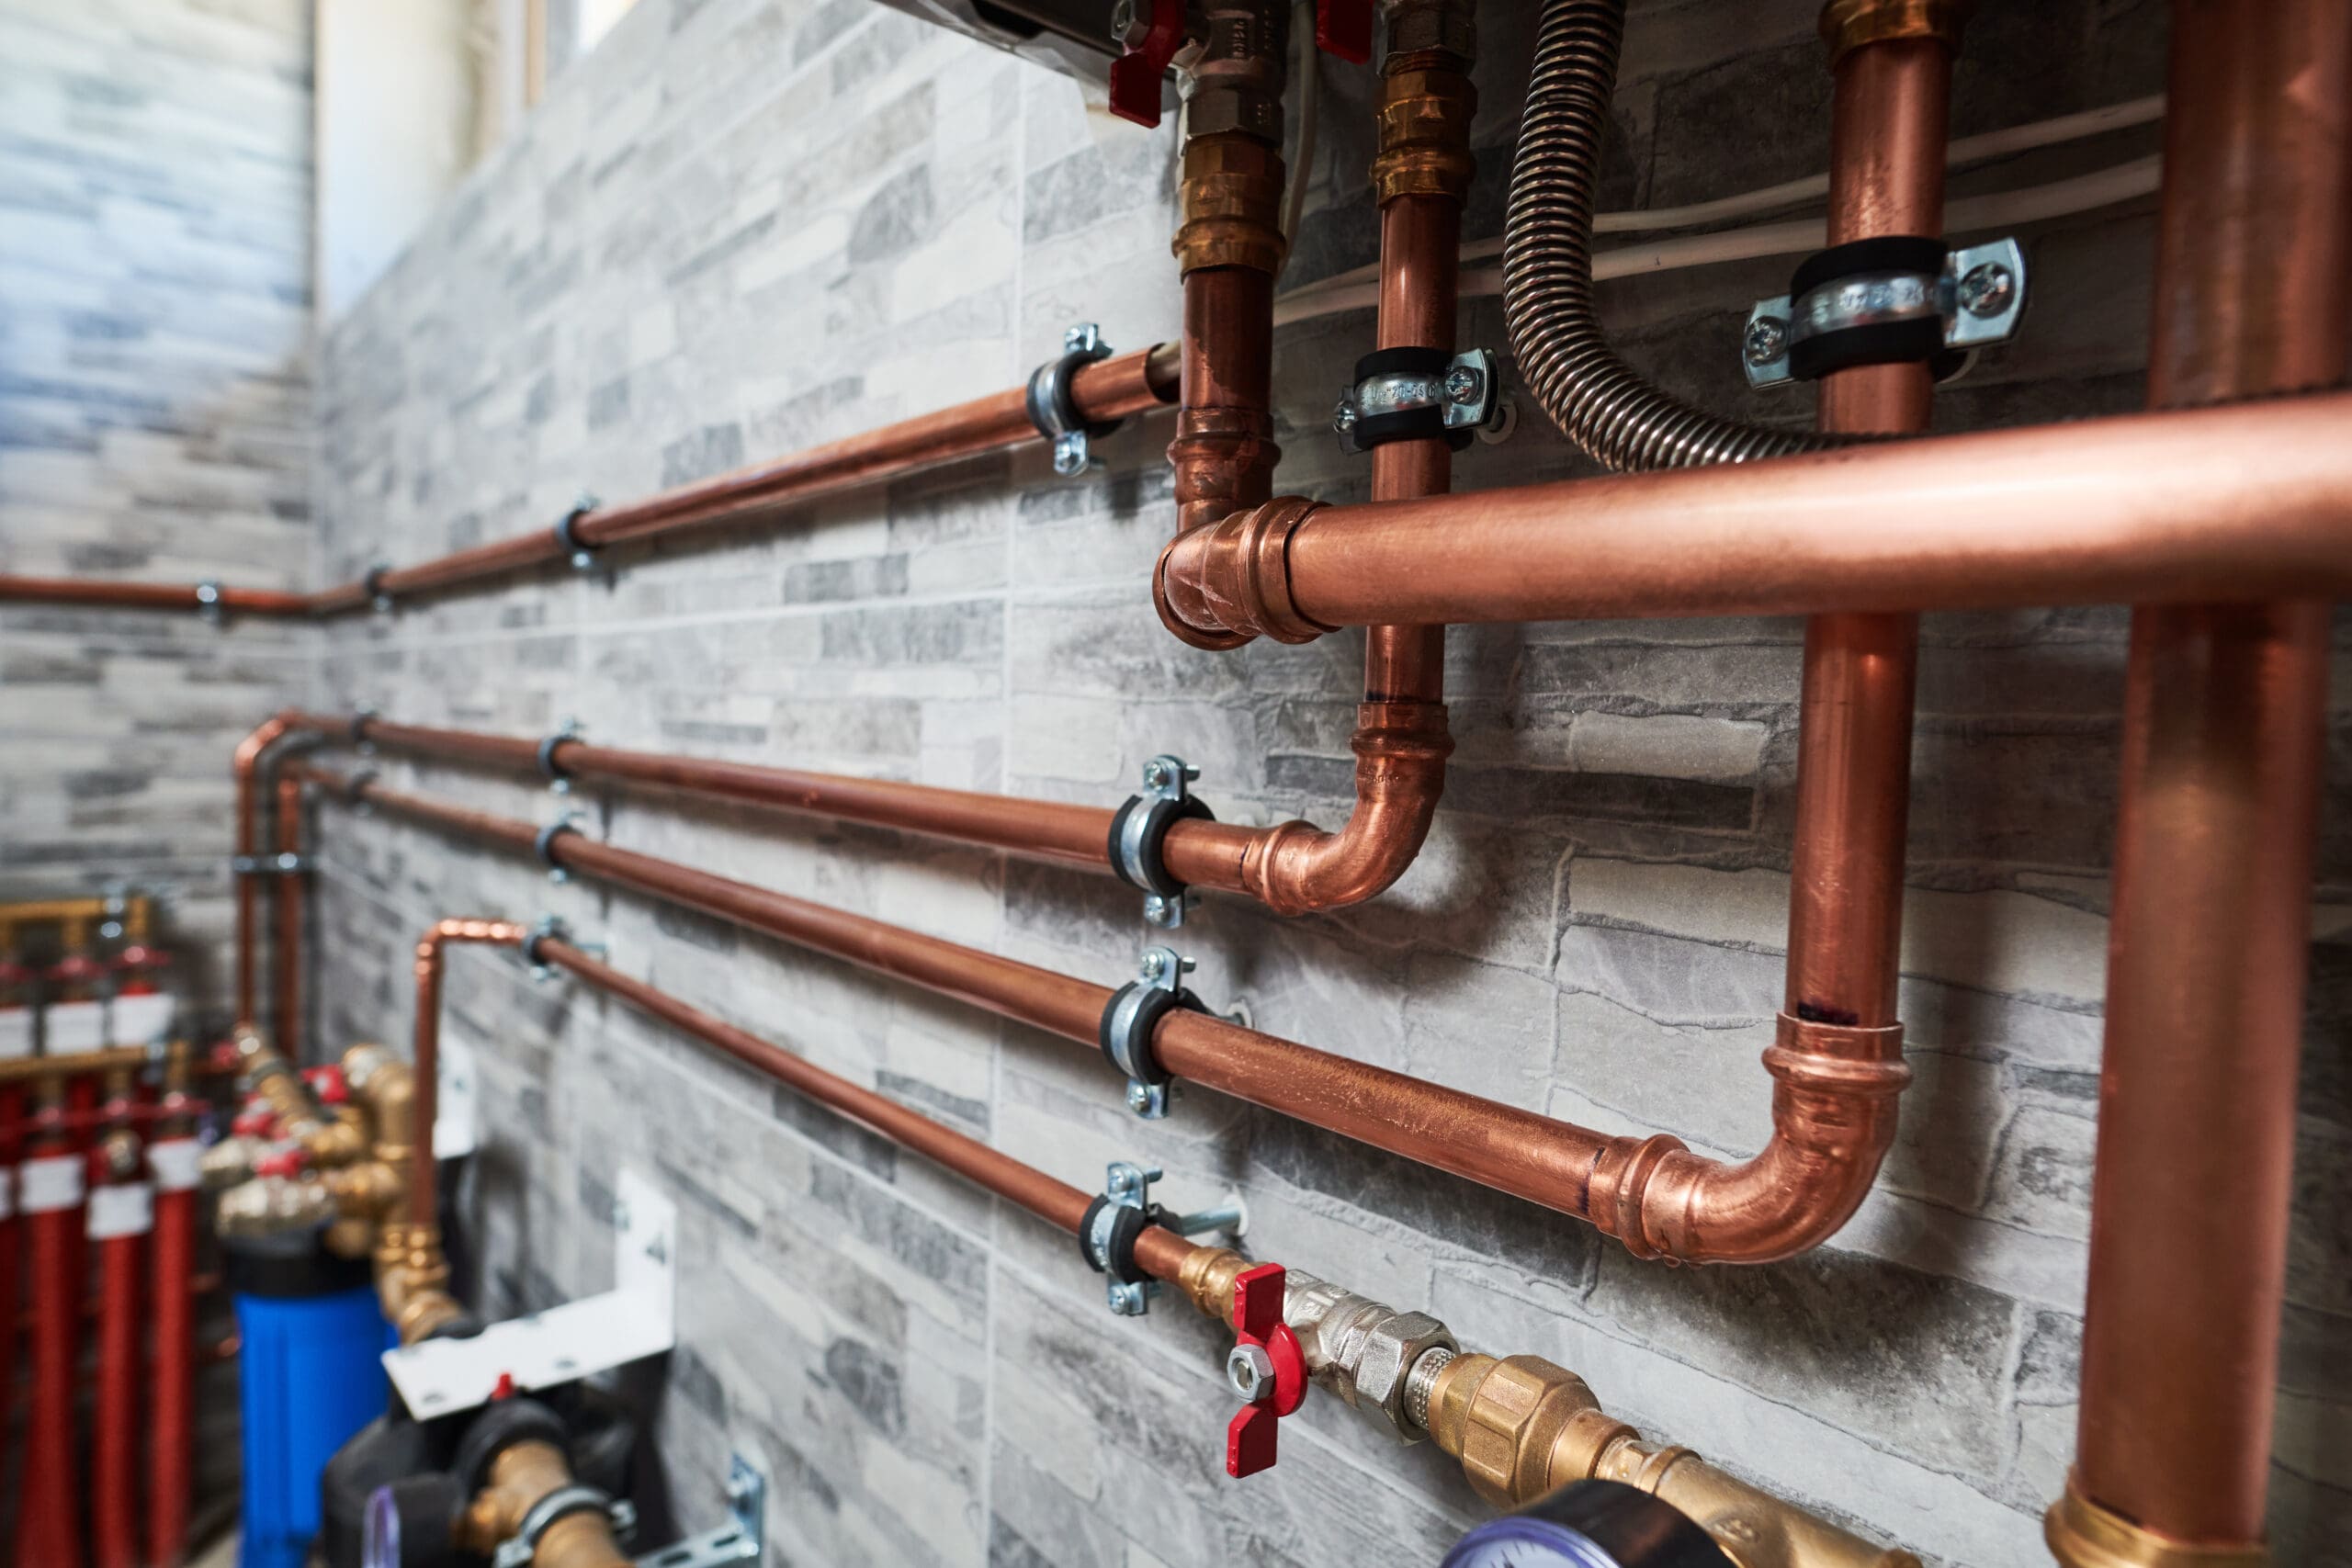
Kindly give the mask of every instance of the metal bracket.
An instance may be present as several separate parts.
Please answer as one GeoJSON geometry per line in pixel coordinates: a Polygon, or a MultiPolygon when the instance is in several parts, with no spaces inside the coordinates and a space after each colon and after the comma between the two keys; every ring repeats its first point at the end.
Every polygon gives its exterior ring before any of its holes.
{"type": "Polygon", "coordinates": [[[520,954],[528,966],[532,980],[543,982],[558,977],[561,972],[540,958],[537,946],[544,939],[554,938],[604,961],[608,960],[610,952],[608,943],[581,942],[571,936],[565,920],[552,912],[540,916],[518,947],[520,954]]]}
{"type": "Polygon", "coordinates": [[[1440,363],[1419,368],[1366,368],[1380,364],[1380,355],[1360,363],[1358,382],[1341,389],[1332,421],[1342,451],[1353,457],[1389,441],[1442,435],[1467,441],[1472,433],[1498,425],[1501,418],[1500,383],[1492,352],[1474,347],[1440,363]]]}
{"type": "Polygon", "coordinates": [[[719,1568],[726,1564],[761,1562],[764,1549],[764,1510],[767,1484],[766,1476],[741,1452],[731,1453],[726,1488],[730,1522],[637,1559],[637,1568],[719,1568]]]}
{"type": "Polygon", "coordinates": [[[1181,1006],[1199,1010],[1198,1000],[1183,988],[1182,976],[1197,965],[1167,947],[1151,947],[1140,955],[1138,980],[1121,987],[1111,999],[1099,1028],[1099,1042],[1108,1060],[1129,1078],[1125,1101],[1136,1115],[1148,1120],[1164,1119],[1168,1114],[1173,1078],[1158,1065],[1151,1052],[1152,1034],[1161,1016],[1181,1006]]]}
{"type": "Polygon", "coordinates": [[[529,1568],[542,1534],[558,1520],[577,1513],[592,1511],[611,1515],[614,1501],[599,1488],[575,1483],[543,1495],[525,1514],[514,1535],[498,1544],[491,1558],[492,1568],[529,1568]]]}
{"type": "Polygon", "coordinates": [[[362,577],[362,586],[368,598],[372,610],[378,614],[389,614],[394,607],[394,599],[381,585],[382,578],[392,570],[390,563],[379,561],[371,566],[362,577]]]}
{"type": "Polygon", "coordinates": [[[311,871],[314,863],[311,858],[293,852],[282,852],[265,855],[232,855],[228,862],[232,874],[241,876],[262,875],[295,875],[311,871]]]}
{"type": "Polygon", "coordinates": [[[1078,477],[1091,466],[1090,439],[1111,433],[1120,422],[1090,424],[1081,419],[1073,400],[1072,383],[1077,368],[1110,356],[1112,350],[1102,342],[1096,323],[1081,321],[1065,330],[1065,354],[1033,371],[1027,386],[1026,405],[1029,417],[1040,434],[1052,443],[1054,471],[1065,478],[1078,477]]]}
{"type": "Polygon", "coordinates": [[[1105,1192],[1091,1204],[1080,1229],[1080,1247],[1091,1265],[1106,1275],[1106,1303],[1117,1315],[1145,1315],[1161,1283],[1133,1267],[1133,1240],[1145,1227],[1155,1225],[1188,1236],[1219,1229],[1238,1237],[1247,1228],[1247,1207],[1238,1193],[1230,1193],[1216,1209],[1173,1216],[1150,1201],[1150,1185],[1163,1177],[1163,1171],[1122,1160],[1110,1162],[1106,1168],[1105,1192]]]}
{"type": "Polygon", "coordinates": [[[564,550],[573,570],[583,573],[595,571],[597,564],[595,555],[598,547],[581,539],[576,531],[578,522],[601,505],[597,497],[583,492],[555,525],[553,530],[560,547],[564,550]]]}
{"type": "Polygon", "coordinates": [[[1142,793],[1125,803],[1113,819],[1109,855],[1115,874],[1145,893],[1144,914],[1147,923],[1165,929],[1181,928],[1189,910],[1198,906],[1199,896],[1168,873],[1161,860],[1161,844],[1169,827],[1178,820],[1210,816],[1205,806],[1190,798],[1188,786],[1201,773],[1172,754],[1160,754],[1146,763],[1142,771],[1142,793]]]}
{"type": "Polygon", "coordinates": [[[200,618],[212,626],[218,627],[223,625],[225,617],[222,603],[221,585],[217,578],[205,578],[195,584],[195,596],[200,618]]]}
{"type": "Polygon", "coordinates": [[[359,756],[374,756],[378,750],[375,744],[365,733],[368,723],[380,716],[379,710],[372,706],[363,705],[355,708],[348,728],[348,740],[359,756]]]}
{"type": "Polygon", "coordinates": [[[564,833],[578,833],[577,822],[583,813],[573,810],[564,812],[539,830],[534,840],[535,852],[548,871],[548,881],[559,886],[569,883],[570,873],[557,862],[553,854],[554,840],[564,833]]]}
{"type": "Polygon", "coordinates": [[[1940,274],[1890,272],[1838,279],[1811,289],[1797,302],[1783,295],[1758,301],[1747,317],[1742,338],[1742,365],[1751,388],[1778,387],[1793,381],[1788,352],[1797,342],[1851,328],[1939,317],[1945,348],[1962,352],[2013,338],[2019,328],[2027,296],[2027,269],[2021,244],[2007,238],[1948,252],[1940,274]]]}
{"type": "Polygon", "coordinates": [[[551,791],[558,795],[570,795],[573,782],[560,767],[556,759],[556,750],[561,744],[580,739],[583,728],[576,716],[566,716],[560,722],[556,731],[538,742],[537,756],[539,770],[548,779],[551,791]]]}

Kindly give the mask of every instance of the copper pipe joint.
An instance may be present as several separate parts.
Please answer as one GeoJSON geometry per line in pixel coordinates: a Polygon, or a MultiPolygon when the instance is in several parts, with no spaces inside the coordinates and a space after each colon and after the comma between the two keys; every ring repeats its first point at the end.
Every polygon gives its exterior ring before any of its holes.
{"type": "Polygon", "coordinates": [[[1696,1262],[1764,1263],[1793,1256],[1827,1239],[1850,1218],[1868,1190],[1896,1132],[1896,1100],[1912,1076],[1901,1055],[1901,1026],[1868,1028],[1818,1022],[1781,1014],[1778,1040],[1762,1056],[1775,1081],[1772,1140],[1761,1153],[1741,1165],[1725,1165],[1692,1155],[1672,1135],[1612,1138],[1597,1161],[1590,1179],[1589,1212],[1595,1224],[1641,1258],[1696,1262]]]}
{"type": "Polygon", "coordinates": [[[1357,806],[1342,830],[1331,834],[1300,819],[1282,824],[1255,837],[1244,852],[1239,874],[1243,888],[1277,914],[1293,915],[1360,904],[1385,890],[1411,864],[1427,836],[1443,784],[1445,764],[1453,749],[1443,704],[1425,701],[1374,702],[1363,703],[1351,745],[1357,755],[1357,806]]]}
{"type": "Polygon", "coordinates": [[[1373,163],[1372,176],[1378,206],[1403,196],[1440,196],[1461,201],[1475,177],[1476,164],[1470,148],[1470,131],[1476,107],[1476,88],[1461,64],[1438,50],[1412,55],[1390,54],[1385,62],[1378,109],[1379,150],[1373,163]]]}
{"type": "Polygon", "coordinates": [[[450,1271],[441,1243],[437,1225],[411,1223],[387,1223],[380,1227],[374,1261],[379,1301],[401,1346],[416,1344],[463,1314],[463,1309],[447,1291],[450,1271]]]}
{"type": "Polygon", "coordinates": [[[2211,1546],[2178,1541],[2154,1534],[2081,1495],[2077,1477],[2070,1472],[2065,1491],[2045,1516],[2045,1540],[2055,1559],[2066,1568],[2267,1568],[2270,1559],[2267,1547],[2259,1544],[2211,1546]]]}
{"type": "Polygon", "coordinates": [[[1155,573],[1154,598],[1163,622],[1179,638],[1204,647],[1234,646],[1201,638],[1237,638],[1241,642],[1261,635],[1290,644],[1309,642],[1333,629],[1301,615],[1291,595],[1287,550],[1292,533],[1322,504],[1303,497],[1279,497],[1266,504],[1179,536],[1163,549],[1155,573]]]}
{"type": "Polygon", "coordinates": [[[1849,52],[1862,46],[1896,39],[1932,39],[1957,53],[1963,25],[1973,6],[1973,0],[1827,0],[1819,19],[1819,30],[1829,51],[1832,69],[1849,52]]]}
{"type": "Polygon", "coordinates": [[[1197,1247],[1183,1262],[1175,1284],[1201,1314],[1228,1326],[1233,1321],[1233,1283],[1239,1274],[1254,1266],[1251,1260],[1231,1248],[1197,1247]]]}
{"type": "Polygon", "coordinates": [[[1279,224],[1285,170],[1278,150],[1249,134],[1234,131],[1199,135],[1187,141],[1181,157],[1180,224],[1171,244],[1182,275],[1205,267],[1238,266],[1273,276],[1279,273],[1287,247],[1279,224]]]}
{"type": "MultiPolygon", "coordinates": [[[[1271,415],[1264,408],[1224,405],[1182,408],[1177,415],[1176,434],[1166,451],[1173,469],[1174,491],[1179,502],[1179,532],[1188,532],[1259,503],[1271,489],[1272,472],[1280,456],[1271,415]]],[[[1247,637],[1231,637],[1207,646],[1237,647],[1247,637]]]]}
{"type": "MultiPolygon", "coordinates": [[[[503,1449],[490,1461],[485,1484],[458,1517],[453,1533],[458,1545],[486,1558],[520,1532],[532,1509],[545,1498],[575,1483],[569,1459],[557,1445],[539,1438],[525,1438],[503,1449]]],[[[630,1568],[631,1560],[621,1552],[613,1540],[610,1517],[600,1508],[585,1508],[563,1514],[539,1533],[529,1560],[531,1568],[630,1568]]]]}
{"type": "Polygon", "coordinates": [[[1507,1509],[1534,1499],[1569,1481],[1589,1477],[1601,1451],[1616,1438],[1635,1436],[1633,1427],[1606,1415],[1589,1387],[1575,1374],[1536,1356],[1456,1355],[1436,1376],[1428,1406],[1428,1427],[1438,1449],[1457,1459],[1474,1491],[1493,1506],[1507,1509]]]}

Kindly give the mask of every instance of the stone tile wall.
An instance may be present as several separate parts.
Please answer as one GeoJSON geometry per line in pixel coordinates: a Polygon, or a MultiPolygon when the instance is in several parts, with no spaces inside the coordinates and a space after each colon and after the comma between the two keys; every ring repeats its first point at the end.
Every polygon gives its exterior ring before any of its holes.
{"type": "MultiPolygon", "coordinates": [[[[311,47],[308,6],[298,0],[0,0],[0,571],[297,588],[311,585],[311,411],[310,386],[311,47]]],[[[0,605],[0,897],[83,893],[121,880],[164,895],[169,935],[197,995],[220,1000],[219,953],[228,929],[229,756],[238,737],[300,686],[318,647],[307,630],[247,622],[226,632],[175,617],[0,605]]]]}
{"type": "MultiPolygon", "coordinates": [[[[1627,1417],[1945,1564],[2030,1564],[2071,1446],[2125,619],[2109,611],[1930,616],[1922,678],[1904,1002],[1917,1081],[1882,1188],[1833,1247],[1771,1269],[1670,1270],[1636,1262],[1575,1224],[1198,1091],[1168,1123],[1138,1125],[1101,1067],[1061,1044],[849,969],[376,819],[327,818],[318,992],[334,1041],[404,1033],[408,943],[438,914],[561,912],[635,974],[1091,1190],[1112,1156],[1148,1157],[1178,1206],[1245,1192],[1256,1250],[1446,1318],[1469,1343],[1574,1365],[1627,1417]]],[[[329,339],[322,362],[324,580],[549,525],[582,491],[621,498],[1006,387],[1091,318],[1123,349],[1174,333],[1171,140],[1115,122],[1075,86],[863,0],[644,0],[329,339]]],[[[481,1047],[489,1140],[467,1190],[489,1304],[518,1310],[605,1283],[614,1172],[646,1168],[683,1201],[681,1340],[659,1393],[661,1445],[682,1519],[708,1522],[728,1447],[754,1449],[774,1472],[775,1562],[836,1564],[1429,1564],[1480,1510],[1442,1456],[1379,1440],[1330,1399],[1308,1402],[1272,1474],[1236,1487],[1220,1475],[1219,1334],[1174,1308],[1114,1320],[1067,1239],[601,999],[468,952],[452,964],[449,1030],[481,1047]]],[[[1160,750],[1187,755],[1227,820],[1344,815],[1360,652],[1352,637],[1215,658],[1175,645],[1148,612],[1146,574],[1170,518],[1163,416],[1103,442],[1104,468],[1073,484],[1030,449],[750,524],[731,537],[334,626],[314,696],[413,720],[532,734],[575,715],[604,742],[1110,804],[1160,750]]],[[[1779,998],[1801,626],[1739,621],[1473,627],[1449,639],[1457,752],[1430,850],[1392,895],[1359,911],[1287,923],[1216,900],[1184,933],[1206,996],[1281,1034],[1614,1131],[1670,1130],[1707,1151],[1747,1152],[1767,1131],[1762,1046],[1779,998]]],[[[1133,896],[1107,882],[892,835],[618,795],[571,801],[611,840],[1112,982],[1146,939],[1133,896]]],[[[1611,204],[1681,202],[1816,170],[1828,97],[1809,0],[1636,5],[1609,185],[1611,204]]],[[[2352,828],[2337,796],[2326,830],[2277,1494],[2281,1562],[2341,1562],[2352,1504],[2344,1369],[2352,1351],[2345,1025],[2352,1005],[2352,828]]],[[[2150,227],[2129,209],[2028,231],[2038,289],[2028,337],[1946,391],[1946,427],[2052,419],[2137,403],[2150,227]]],[[[1956,130],[1977,131],[2156,90],[2161,6],[2071,0],[1984,10],[1960,75],[1956,130]]],[[[1734,361],[1736,322],[1786,271],[1773,262],[1629,278],[1602,298],[1630,358],[1709,405],[1803,423],[1807,400],[1747,394],[1734,361]]],[[[1284,488],[1345,498],[1366,489],[1322,421],[1370,326],[1361,312],[1285,331],[1278,364],[1284,488]]],[[[1324,136],[1293,285],[1370,260],[1368,73],[1326,63],[1324,136]]],[[[1534,7],[1488,7],[1473,234],[1496,233],[1534,7]]],[[[1532,408],[1510,440],[1461,460],[1474,488],[1581,471],[1532,408]]],[[[537,818],[563,804],[514,782],[375,760],[386,775],[537,818]]],[[[2148,150],[2144,132],[1961,176],[1960,193],[2044,180],[2148,150]]],[[[1498,302],[1464,311],[1474,340],[1502,345],[1498,302]]]]}

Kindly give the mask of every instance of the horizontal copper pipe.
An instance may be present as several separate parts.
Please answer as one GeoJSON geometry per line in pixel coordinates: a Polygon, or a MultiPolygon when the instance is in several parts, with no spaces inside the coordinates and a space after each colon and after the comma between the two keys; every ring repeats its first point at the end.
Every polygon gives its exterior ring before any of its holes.
{"type": "Polygon", "coordinates": [[[436,921],[417,942],[413,959],[415,988],[413,1043],[412,1134],[414,1148],[408,1163],[407,1217],[412,1225],[438,1226],[436,1161],[433,1153],[437,1107],[439,1019],[446,950],[455,943],[518,945],[529,932],[523,926],[505,920],[450,918],[436,921]]]}
{"type": "MultiPolygon", "coordinates": [[[[797,502],[1040,438],[1027,413],[1025,385],[800,452],[582,514],[573,532],[582,544],[597,548],[751,519],[797,502]]],[[[216,607],[232,614],[302,617],[348,614],[369,609],[377,591],[400,598],[447,592],[558,563],[568,554],[551,526],[469,548],[308,594],[233,588],[217,589],[216,607]]],[[[1080,369],[1071,379],[1073,404],[1089,422],[1106,423],[1134,416],[1173,400],[1179,378],[1178,351],[1173,344],[1116,356],[1080,369]]],[[[196,610],[207,607],[198,585],[136,583],[0,575],[0,601],[134,609],[196,610]]]]}
{"type": "Polygon", "coordinates": [[[1188,625],[1213,632],[1254,616],[1306,630],[1363,625],[1955,609],[2040,604],[2352,597],[2352,393],[2331,392],[2190,412],[2165,412],[1866,446],[1741,465],[1576,479],[1510,490],[1315,509],[1277,539],[1249,535],[1250,513],[1178,536],[1161,556],[1162,586],[1171,610],[1188,625]]]}
{"type": "MultiPolygon", "coordinates": [[[[1764,1153],[1741,1167],[1690,1156],[1673,1138],[1622,1139],[1180,1010],[1159,1023],[1153,1041],[1162,1065],[1181,1077],[1595,1224],[1642,1256],[1672,1256],[1690,1261],[1768,1261],[1816,1242],[1847,1215],[1873,1174],[1903,1068],[1882,1059],[1880,1031],[1841,1031],[1784,1020],[1781,1042],[1765,1055],[1776,1078],[1774,1138],[1764,1153]],[[1723,1205],[1699,1195],[1719,1186],[1723,1205]]],[[[905,981],[1077,1043],[1092,1055],[1110,987],[565,832],[548,840],[548,858],[563,869],[729,921],[905,981]]],[[[536,855],[539,829],[528,822],[501,818],[302,763],[288,773],[381,810],[518,853],[536,855]]]]}
{"type": "MultiPolygon", "coordinates": [[[[0,602],[112,609],[198,611],[208,607],[198,583],[175,584],[0,574],[0,602]]],[[[313,613],[312,596],[298,592],[219,586],[213,606],[226,613],[251,615],[304,617],[313,613]]]]}

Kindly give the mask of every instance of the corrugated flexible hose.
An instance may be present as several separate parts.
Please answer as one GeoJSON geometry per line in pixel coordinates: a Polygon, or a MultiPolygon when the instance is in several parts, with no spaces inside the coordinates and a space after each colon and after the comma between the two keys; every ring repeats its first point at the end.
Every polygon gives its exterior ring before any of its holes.
{"type": "Polygon", "coordinates": [[[1690,406],[1651,385],[1614,353],[1602,333],[1594,301],[1592,233],[1600,157],[1611,112],[1623,32],[1624,0],[1545,0],[1510,190],[1503,265],[1505,305],[1511,344],[1522,377],[1549,416],[1579,447],[1611,470],[1632,471],[1744,461],[1821,449],[1842,442],[1812,432],[1769,429],[1725,419],[1690,406]]]}

